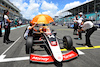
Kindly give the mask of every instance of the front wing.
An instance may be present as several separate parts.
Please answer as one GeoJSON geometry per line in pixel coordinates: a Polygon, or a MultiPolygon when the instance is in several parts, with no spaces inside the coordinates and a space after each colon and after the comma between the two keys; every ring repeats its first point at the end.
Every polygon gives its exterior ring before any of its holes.
{"type": "MultiPolygon", "coordinates": [[[[35,62],[46,63],[50,63],[55,61],[52,56],[48,55],[49,56],[45,55],[42,55],[30,54],[30,61],[35,62]]],[[[78,54],[76,52],[72,51],[71,51],[67,53],[65,53],[61,56],[63,56],[63,61],[68,61],[78,57],[78,54]]]]}

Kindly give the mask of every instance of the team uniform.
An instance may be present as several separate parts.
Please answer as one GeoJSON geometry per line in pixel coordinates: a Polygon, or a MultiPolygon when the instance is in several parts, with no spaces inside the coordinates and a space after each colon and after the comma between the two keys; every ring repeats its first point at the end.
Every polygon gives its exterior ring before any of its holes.
{"type": "Polygon", "coordinates": [[[75,17],[74,20],[74,29],[73,34],[77,34],[78,24],[79,26],[78,22],[78,18],[75,17]]]}
{"type": "MultiPolygon", "coordinates": [[[[81,25],[83,18],[84,17],[80,17],[78,21],[79,27],[79,29],[81,29],[83,25],[81,25]]],[[[79,38],[82,39],[82,32],[77,33],[79,34],[79,38]]]]}
{"type": "Polygon", "coordinates": [[[26,30],[24,35],[24,39],[27,39],[28,35],[30,30],[28,29],[32,26],[28,26],[26,30]]]}
{"type": "Polygon", "coordinates": [[[78,21],[79,25],[79,27],[82,27],[81,23],[83,19],[83,17],[80,17],[78,21]]]}
{"type": "Polygon", "coordinates": [[[32,26],[28,26],[25,31],[24,33],[24,37],[25,41],[28,37],[28,36],[32,36],[33,30],[34,32],[37,31],[35,28],[30,29],[32,30],[28,29],[32,26]]]}
{"type": "Polygon", "coordinates": [[[85,32],[86,30],[86,36],[85,34],[86,40],[86,44],[84,44],[90,47],[91,47],[90,37],[95,30],[97,30],[96,26],[95,28],[94,25],[91,21],[88,21],[84,23],[82,28],[85,32]]]}
{"type": "Polygon", "coordinates": [[[7,15],[4,15],[4,27],[5,29],[4,40],[3,42],[5,43],[7,41],[11,41],[9,40],[10,28],[10,23],[6,21],[8,20],[6,19],[9,19],[7,15]]]}

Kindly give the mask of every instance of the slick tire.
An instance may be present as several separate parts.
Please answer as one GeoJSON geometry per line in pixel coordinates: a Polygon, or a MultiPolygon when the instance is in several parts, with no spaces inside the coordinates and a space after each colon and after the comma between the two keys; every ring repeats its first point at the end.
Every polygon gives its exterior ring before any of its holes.
{"type": "Polygon", "coordinates": [[[25,50],[26,48],[26,54],[29,54],[33,52],[33,47],[32,49],[33,41],[33,37],[28,37],[26,41],[26,45],[25,50]]]}
{"type": "Polygon", "coordinates": [[[26,48],[26,54],[34,53],[34,49],[32,48],[27,48],[27,45],[26,48]]]}
{"type": "Polygon", "coordinates": [[[73,45],[73,42],[71,37],[69,36],[64,36],[63,39],[63,44],[64,48],[67,48],[65,49],[70,50],[73,45]]]}

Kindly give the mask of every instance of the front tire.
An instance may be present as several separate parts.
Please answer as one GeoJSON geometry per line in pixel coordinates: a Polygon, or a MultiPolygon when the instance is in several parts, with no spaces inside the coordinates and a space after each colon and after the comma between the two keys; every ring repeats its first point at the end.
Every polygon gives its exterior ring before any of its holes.
{"type": "Polygon", "coordinates": [[[69,36],[64,36],[63,38],[63,42],[64,48],[67,48],[65,49],[70,50],[73,45],[73,42],[71,37],[69,36]]]}
{"type": "Polygon", "coordinates": [[[32,49],[33,41],[33,37],[28,37],[26,41],[26,45],[25,50],[26,48],[26,54],[29,54],[33,52],[33,47],[32,49]]]}

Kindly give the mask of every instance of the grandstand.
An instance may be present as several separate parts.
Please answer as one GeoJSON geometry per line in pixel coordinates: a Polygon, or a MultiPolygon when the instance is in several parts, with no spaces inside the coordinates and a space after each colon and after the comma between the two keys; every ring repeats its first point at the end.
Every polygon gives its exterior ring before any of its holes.
{"type": "MultiPolygon", "coordinates": [[[[9,10],[9,18],[10,20],[14,20],[16,17],[20,20],[21,19],[24,25],[26,22],[26,21],[30,21],[22,17],[22,14],[20,12],[19,8],[18,8],[12,3],[8,0],[0,0],[0,21],[2,21],[4,10],[9,10]]],[[[14,24],[15,23],[11,23],[12,27],[14,24]]]]}
{"type": "Polygon", "coordinates": [[[20,14],[20,10],[15,6],[8,0],[0,0],[0,20],[2,20],[4,10],[9,10],[9,17],[11,20],[15,18],[15,17],[22,18],[22,14],[20,14]]]}
{"type": "Polygon", "coordinates": [[[74,18],[75,15],[78,15],[79,12],[83,12],[85,14],[83,15],[87,17],[86,18],[91,20],[95,20],[94,23],[99,23],[100,21],[100,0],[93,0],[86,2],[76,7],[70,9],[63,12],[61,13],[67,12],[71,12],[71,14],[69,14],[64,17],[60,18],[57,20],[56,21],[60,22],[62,20],[64,22],[71,23],[73,18],[74,18]]]}

